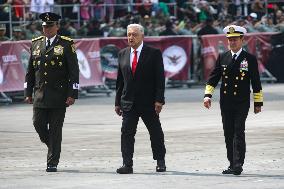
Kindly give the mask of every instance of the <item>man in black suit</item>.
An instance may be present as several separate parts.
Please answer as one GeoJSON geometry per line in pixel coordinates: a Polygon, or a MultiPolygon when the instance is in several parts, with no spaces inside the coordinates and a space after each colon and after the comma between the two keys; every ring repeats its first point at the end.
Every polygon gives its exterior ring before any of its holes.
{"type": "Polygon", "coordinates": [[[255,56],[247,52],[242,49],[243,42],[246,29],[242,27],[234,25],[229,25],[222,30],[226,33],[230,50],[218,56],[215,67],[210,76],[206,86],[204,100],[204,106],[209,109],[211,106],[211,99],[214,89],[222,77],[222,82],[220,90],[220,105],[225,139],[227,151],[227,157],[230,163],[229,167],[221,173],[228,174],[240,175],[243,170],[242,165],[243,167],[246,149],[245,136],[245,123],[248,113],[250,105],[250,82],[253,90],[254,102],[254,114],[261,112],[261,107],[263,104],[262,88],[259,75],[257,60],[255,56]]]}
{"type": "Polygon", "coordinates": [[[129,47],[123,49],[119,52],[118,59],[119,66],[116,87],[115,112],[120,116],[122,115],[123,119],[121,131],[121,149],[123,160],[123,166],[116,170],[118,174],[128,174],[133,173],[133,159],[135,136],[139,117],[141,117],[147,128],[150,134],[151,145],[153,154],[153,159],[157,161],[156,172],[162,172],[166,171],[165,160],[165,155],[166,151],[164,143],[164,136],[159,118],[159,113],[161,112],[164,102],[165,80],[163,62],[161,51],[157,49],[148,46],[143,43],[144,33],[144,28],[138,24],[130,24],[127,28],[127,34],[129,47]]]}
{"type": "Polygon", "coordinates": [[[59,28],[58,21],[61,17],[55,13],[47,12],[40,15],[42,22],[44,36],[42,36],[32,39],[31,54],[25,80],[25,101],[28,103],[33,104],[33,122],[35,129],[39,135],[41,141],[46,144],[48,148],[47,161],[47,172],[56,172],[60,157],[62,136],[62,129],[66,111],[66,107],[72,105],[78,97],[79,81],[79,68],[73,40],[67,37],[56,35],[59,28]]]}

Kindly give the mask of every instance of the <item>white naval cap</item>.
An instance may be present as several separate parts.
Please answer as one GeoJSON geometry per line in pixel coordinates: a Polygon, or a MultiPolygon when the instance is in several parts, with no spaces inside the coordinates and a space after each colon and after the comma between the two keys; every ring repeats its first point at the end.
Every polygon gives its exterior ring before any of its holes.
{"type": "Polygon", "coordinates": [[[243,36],[246,32],[247,34],[247,30],[243,27],[235,25],[228,25],[230,26],[226,26],[223,30],[223,31],[226,35],[227,38],[232,37],[236,37],[243,36]]]}

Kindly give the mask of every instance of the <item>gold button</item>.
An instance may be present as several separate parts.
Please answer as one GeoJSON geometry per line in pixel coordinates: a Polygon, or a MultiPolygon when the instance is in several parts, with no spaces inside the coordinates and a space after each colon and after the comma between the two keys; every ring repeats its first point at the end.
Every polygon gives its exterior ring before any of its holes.
{"type": "Polygon", "coordinates": [[[224,91],[224,94],[226,94],[226,91],[224,91]]]}
{"type": "Polygon", "coordinates": [[[236,77],[236,80],[238,80],[238,77],[236,77]]]}
{"type": "Polygon", "coordinates": [[[234,86],[237,87],[237,85],[234,86]]]}
{"type": "Polygon", "coordinates": [[[47,72],[44,72],[44,75],[47,75],[47,72]]]}
{"type": "Polygon", "coordinates": [[[234,92],[234,96],[235,95],[238,93],[234,92]]]}
{"type": "Polygon", "coordinates": [[[45,81],[45,85],[46,84],[49,82],[45,81]]]}

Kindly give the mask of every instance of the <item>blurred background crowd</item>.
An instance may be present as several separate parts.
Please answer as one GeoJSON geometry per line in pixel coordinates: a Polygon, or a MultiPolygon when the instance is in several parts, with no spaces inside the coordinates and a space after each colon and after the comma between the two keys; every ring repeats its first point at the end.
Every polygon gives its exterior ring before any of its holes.
{"type": "Polygon", "coordinates": [[[145,36],[152,36],[183,35],[197,35],[216,34],[223,33],[222,30],[227,24],[235,24],[243,26],[250,32],[284,32],[284,1],[238,0],[206,0],[119,0],[17,0],[0,0],[0,41],[11,40],[20,40],[31,39],[41,35],[41,24],[37,16],[43,12],[56,12],[62,16],[60,23],[60,34],[74,38],[99,37],[117,37],[126,36],[126,26],[131,23],[141,23],[145,28],[145,36]]]}

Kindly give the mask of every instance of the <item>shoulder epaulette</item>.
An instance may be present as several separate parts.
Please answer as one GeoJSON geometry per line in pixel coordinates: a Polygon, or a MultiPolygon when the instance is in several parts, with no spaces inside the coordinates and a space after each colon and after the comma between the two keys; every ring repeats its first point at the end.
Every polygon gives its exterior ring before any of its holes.
{"type": "Polygon", "coordinates": [[[74,41],[70,38],[65,36],[59,36],[63,39],[69,41],[74,41]]]}
{"type": "Polygon", "coordinates": [[[38,37],[34,38],[33,37],[32,42],[43,38],[45,36],[40,36],[38,37]]]}

